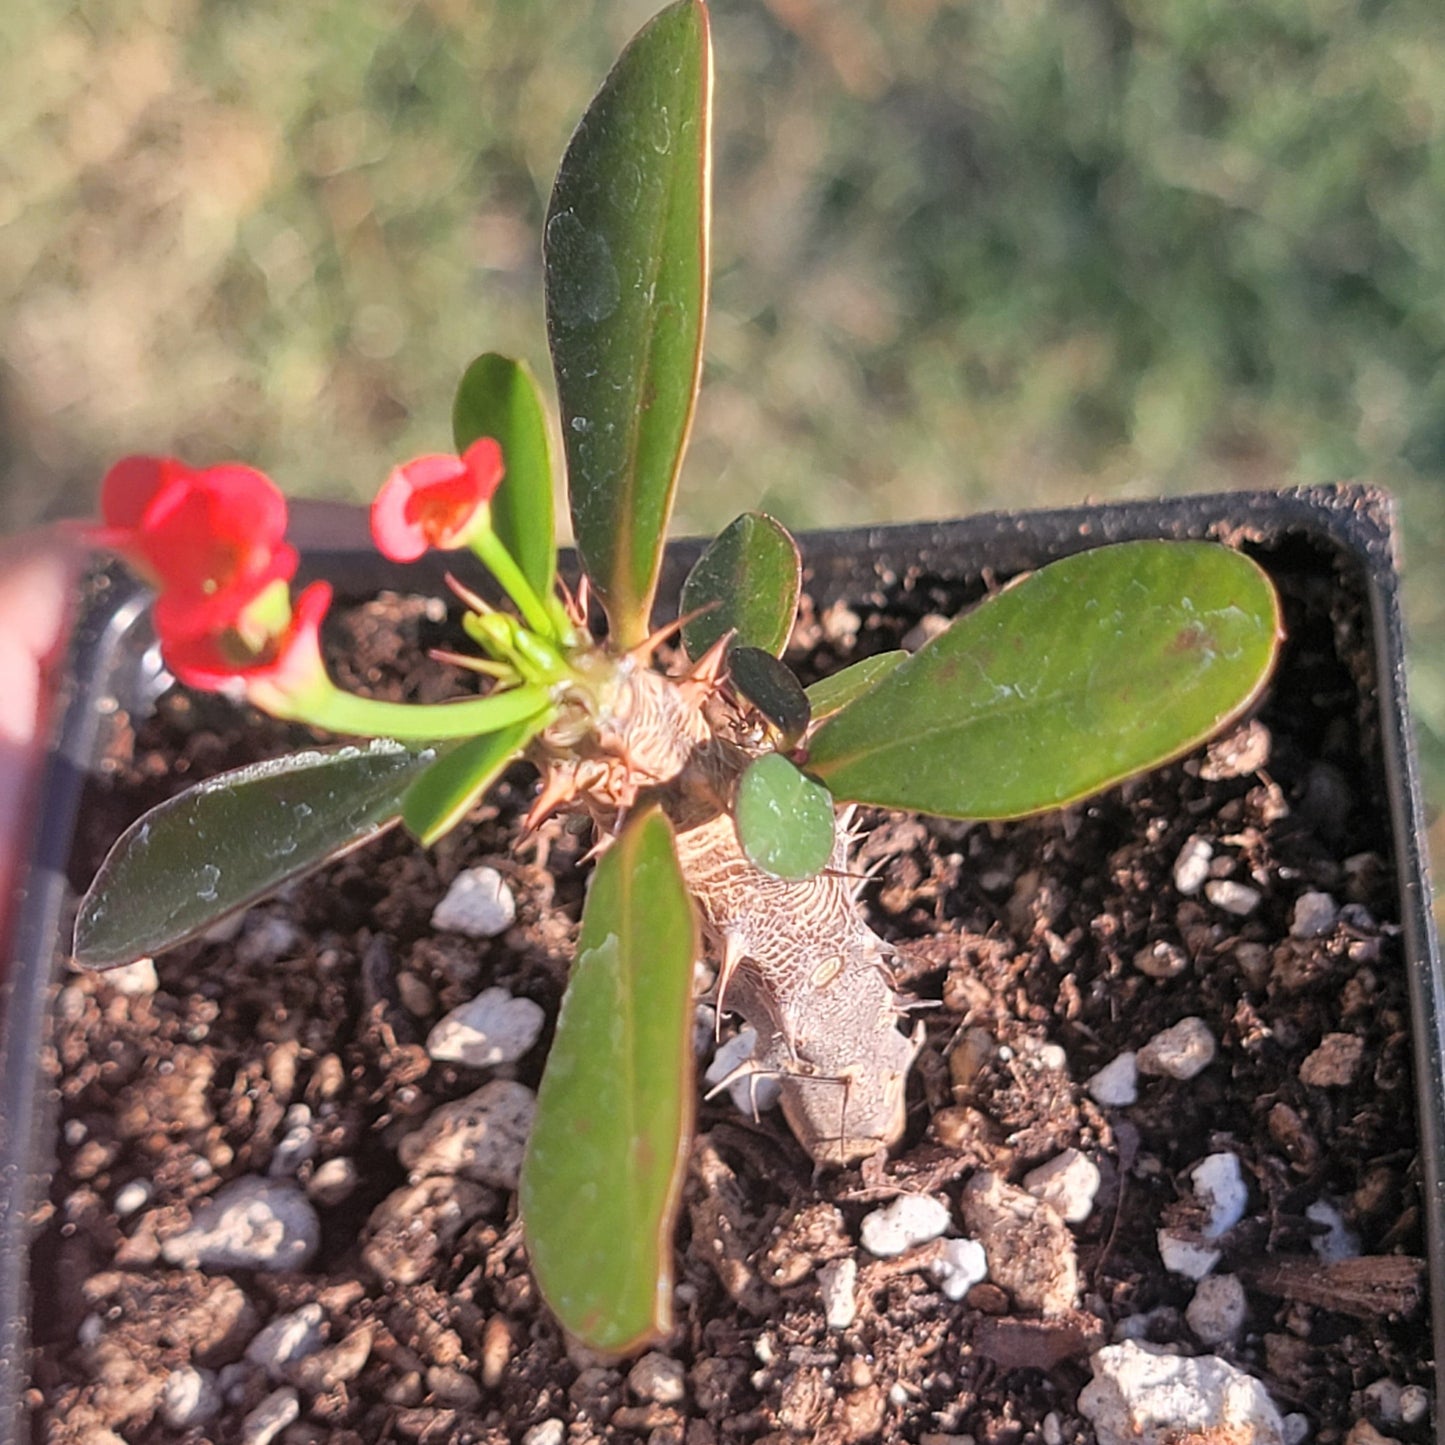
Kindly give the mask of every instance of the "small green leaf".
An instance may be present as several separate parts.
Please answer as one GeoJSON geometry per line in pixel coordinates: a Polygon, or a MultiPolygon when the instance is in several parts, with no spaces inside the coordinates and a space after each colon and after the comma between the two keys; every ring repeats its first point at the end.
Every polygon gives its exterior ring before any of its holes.
{"type": "Polygon", "coordinates": [[[711,61],[707,8],[700,0],[680,0],[657,15],[628,45],[588,108],[561,161],[545,221],[544,274],[548,333],[561,411],[575,536],[582,561],[606,609],[615,640],[628,648],[646,638],[663,543],[698,387],[707,291],[707,235],[711,61]]]}
{"type": "Polygon", "coordinates": [[[376,835],[398,819],[402,794],[441,752],[379,741],[368,746],[309,751],[218,775],[159,805],[133,824],[113,846],[80,906],[74,937],[74,958],[81,966],[104,968],[160,952],[193,937],[223,917],[253,903],[343,851],[376,835]]]}
{"type": "Polygon", "coordinates": [[[522,750],[549,722],[554,713],[545,712],[501,730],[471,739],[439,758],[409,786],[402,800],[402,820],[406,828],[424,845],[429,846],[454,828],[522,750]]]}
{"type": "Polygon", "coordinates": [[[805,733],[811,714],[807,695],[790,669],[771,653],[755,647],[734,647],[729,654],[729,670],[733,686],[781,733],[784,747],[790,746],[805,733]]]}
{"type": "Polygon", "coordinates": [[[699,939],[692,903],[676,857],[671,824],[653,807],[634,815],[599,863],[586,898],[577,955],[543,1079],[520,1185],[521,1210],[531,1267],[545,1299],[567,1331],[591,1349],[625,1354],[667,1333],[671,1326],[673,1227],[691,1135],[694,1098],[692,977],[699,939]]]}
{"type": "Polygon", "coordinates": [[[734,812],[737,831],[745,853],[756,866],[776,876],[794,881],[812,877],[827,865],[833,851],[835,835],[833,802],[828,790],[800,772],[780,753],[767,753],[748,765],[739,782],[734,812]]]}
{"type": "Polygon", "coordinates": [[[818,729],[809,743],[808,767],[842,799],[963,818],[1007,818],[1061,806],[1182,754],[1252,705],[1268,677],[1280,632],[1278,601],[1267,575],[1243,554],[1209,543],[1139,541],[1100,548],[1047,565],[967,614],[818,729]]]}
{"type": "Polygon", "coordinates": [[[801,565],[797,545],[783,525],[763,513],[744,513],[727,526],[709,546],[692,569],[681,592],[681,611],[686,614],[717,603],[683,626],[683,639],[690,657],[697,659],[730,629],[735,630],[739,644],[755,647],[777,656],[787,644],[796,611],[801,581],[801,565]]]}
{"type": "Polygon", "coordinates": [[[812,685],[805,691],[812,710],[813,721],[819,722],[853,702],[910,656],[905,651],[889,651],[860,660],[839,672],[812,685]]]}
{"type": "Polygon", "coordinates": [[[526,363],[488,352],[471,363],[460,384],[453,407],[453,434],[459,454],[481,437],[491,437],[501,445],[506,470],[504,479],[490,506],[494,530],[540,598],[548,596],[553,588],[556,560],[552,455],[546,412],[535,377],[526,363]]]}

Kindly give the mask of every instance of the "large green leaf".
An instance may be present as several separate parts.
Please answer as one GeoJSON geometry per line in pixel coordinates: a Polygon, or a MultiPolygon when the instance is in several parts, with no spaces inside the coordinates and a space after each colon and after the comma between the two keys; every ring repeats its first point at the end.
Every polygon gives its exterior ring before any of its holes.
{"type": "Polygon", "coordinates": [[[633,647],[646,636],[661,552],[699,380],[707,288],[710,50],[707,10],[701,0],[680,0],[657,15],[631,42],[589,106],[561,161],[545,222],[544,261],[547,325],[563,424],[572,517],[577,546],[620,644],[633,647]]]}
{"type": "Polygon", "coordinates": [[[521,1178],[521,1209],[532,1268],[543,1295],[567,1331],[591,1348],[622,1354],[667,1333],[671,1323],[673,1226],[691,1132],[693,1107],[692,976],[699,941],[693,907],[676,858],[671,825],[658,810],[637,813],[598,865],[585,905],[577,956],[539,1092],[537,1113],[521,1178]]]}
{"type": "Polygon", "coordinates": [[[1252,704],[1270,673],[1280,628],[1277,597],[1265,573],[1244,555],[1215,544],[1143,541],[1100,548],[1052,564],[977,607],[818,728],[810,744],[808,766],[841,799],[964,818],[1009,818],[1068,803],[1186,751],[1252,704]]]}
{"type": "Polygon", "coordinates": [[[714,539],[691,570],[682,590],[681,609],[686,614],[708,608],[683,626],[683,639],[689,655],[696,660],[730,629],[735,630],[738,642],[779,656],[789,639],[796,610],[802,574],[798,547],[784,526],[765,514],[752,512],[740,515],[714,539]]]}
{"type": "Polygon", "coordinates": [[[556,560],[552,457],[546,412],[536,381],[527,364],[495,353],[486,353],[474,360],[463,376],[453,406],[453,433],[459,454],[481,437],[491,437],[500,444],[506,469],[505,480],[490,505],[494,529],[537,594],[544,598],[552,591],[556,560]]]}
{"type": "Polygon", "coordinates": [[[218,775],[158,806],[133,824],[113,846],[80,906],[74,937],[74,958],[85,967],[108,967],[160,952],[198,934],[219,919],[262,898],[344,850],[376,835],[399,818],[401,797],[413,780],[437,758],[440,750],[382,742],[305,752],[218,775]]]}
{"type": "Polygon", "coordinates": [[[549,710],[498,731],[472,738],[440,757],[409,786],[402,800],[401,814],[404,825],[422,844],[429,846],[456,826],[489,787],[555,714],[549,710]]]}

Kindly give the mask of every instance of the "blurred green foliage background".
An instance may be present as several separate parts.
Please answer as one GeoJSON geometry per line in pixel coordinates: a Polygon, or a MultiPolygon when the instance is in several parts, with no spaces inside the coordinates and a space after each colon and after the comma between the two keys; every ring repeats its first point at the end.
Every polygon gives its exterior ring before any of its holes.
{"type": "MultiPolygon", "coordinates": [[[[757,500],[796,528],[1171,492],[1369,477],[1399,494],[1406,522],[1416,701],[1433,795],[1445,799],[1445,17],[1439,0],[916,0],[717,0],[715,283],[706,382],[680,508],[682,528],[709,531],[757,500]]],[[[0,529],[87,509],[107,461],[131,449],[253,461],[297,494],[368,497],[396,458],[447,446],[451,390],[470,356],[489,347],[525,356],[546,376],[537,236],[551,177],[572,123],[653,0],[136,0],[6,0],[0,32],[0,529]]]]}

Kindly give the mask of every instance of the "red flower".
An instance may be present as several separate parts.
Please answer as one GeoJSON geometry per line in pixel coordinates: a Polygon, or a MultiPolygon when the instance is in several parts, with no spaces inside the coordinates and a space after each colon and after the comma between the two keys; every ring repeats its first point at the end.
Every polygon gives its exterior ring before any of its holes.
{"type": "Polygon", "coordinates": [[[391,561],[408,562],[417,560],[430,547],[448,551],[466,546],[476,530],[489,524],[489,502],[503,479],[504,466],[500,445],[491,438],[479,438],[460,456],[426,455],[395,468],[377,495],[371,509],[371,531],[378,550],[391,561]]]}
{"type": "Polygon", "coordinates": [[[218,633],[233,625],[239,615],[264,589],[293,577],[299,558],[284,541],[287,516],[285,497],[264,474],[236,463],[196,470],[175,459],[137,456],[123,459],[109,471],[102,484],[103,527],[93,533],[96,541],[123,554],[160,592],[155,611],[158,632],[175,640],[218,633]]]}
{"type": "Polygon", "coordinates": [[[274,596],[260,599],[251,616],[240,615],[236,627],[210,634],[175,636],[158,627],[165,664],[180,682],[201,691],[227,691],[239,683],[253,702],[280,717],[293,716],[318,687],[330,688],[320,650],[319,628],[333,595],[329,583],[315,582],[299,595],[279,631],[269,631],[264,614],[272,609],[274,596]],[[258,641],[248,641],[247,631],[258,634],[258,641]]]}

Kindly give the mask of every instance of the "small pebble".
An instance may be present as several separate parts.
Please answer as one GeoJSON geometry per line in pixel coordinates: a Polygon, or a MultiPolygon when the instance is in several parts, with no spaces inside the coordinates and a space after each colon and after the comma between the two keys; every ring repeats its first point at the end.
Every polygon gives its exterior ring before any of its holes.
{"type": "Polygon", "coordinates": [[[757,1032],[751,1028],[744,1028],[719,1047],[704,1075],[705,1082],[715,1090],[727,1080],[726,1088],[734,1107],[747,1118],[754,1118],[778,1105],[781,1094],[781,1082],[775,1075],[760,1069],[751,1062],[757,1043],[757,1032]]]}
{"type": "Polygon", "coordinates": [[[1430,1411],[1431,1399],[1429,1391],[1423,1386],[1412,1384],[1403,1388],[1400,1395],[1400,1412],[1402,1424],[1415,1425],[1427,1419],[1430,1411]]]}
{"type": "Polygon", "coordinates": [[[1325,1034],[1319,1046],[1307,1056],[1300,1066],[1299,1075],[1301,1082],[1314,1087],[1344,1087],[1354,1079],[1363,1057],[1364,1040],[1356,1035],[1340,1033],[1325,1034]]]}
{"type": "Polygon", "coordinates": [[[413,1284],[429,1272],[473,1220],[495,1208],[498,1202],[494,1193],[483,1186],[455,1177],[433,1176],[394,1191],[375,1207],[367,1223],[362,1251],[363,1262],[383,1281],[402,1286],[413,1284]]]}
{"type": "Polygon", "coordinates": [[[1068,1227],[1051,1206],[1007,1182],[993,1170],[980,1170],[971,1177],[961,1192],[960,1203],[965,1225],[984,1250],[991,1282],[1009,1293],[1022,1309],[1050,1316],[1067,1313],[1076,1303],[1078,1284],[1076,1245],[1068,1227]]]}
{"type": "Polygon", "coordinates": [[[1138,1096],[1138,1065],[1136,1052],[1125,1051],[1086,1080],[1085,1088],[1094,1101],[1104,1107],[1121,1107],[1134,1104],[1138,1096]]]}
{"type": "Polygon", "coordinates": [[[482,1382],[485,1388],[494,1389],[502,1382],[511,1356],[513,1343],[510,1328],[505,1317],[500,1314],[494,1314],[488,1319],[484,1328],[481,1354],[482,1382]]]}
{"type": "Polygon", "coordinates": [[[1262,895],[1257,888],[1231,880],[1222,879],[1210,881],[1204,885],[1204,892],[1209,901],[1222,910],[1235,916],[1244,917],[1253,913],[1260,903],[1262,895]]]}
{"type": "Polygon", "coordinates": [[[1208,1219],[1203,1231],[1206,1239],[1217,1239],[1229,1231],[1242,1219],[1248,1204],[1248,1192],[1238,1157],[1231,1152],[1223,1151],[1208,1156],[1190,1171],[1194,1194],[1207,1211],[1208,1219]]]}
{"type": "Polygon", "coordinates": [[[470,1410],[477,1406],[482,1396],[481,1386],[463,1370],[450,1366],[432,1366],[425,1371],[426,1388],[438,1406],[445,1408],[470,1410]]]}
{"type": "Polygon", "coordinates": [[[1283,1422],[1263,1383],[1216,1356],[1185,1357],[1155,1353],[1135,1341],[1100,1348],[1091,1358],[1093,1377],[1080,1394],[1077,1407],[1093,1423],[1099,1445],[1165,1445],[1185,1439],[1229,1440],[1232,1445],[1283,1445],[1283,1422]]]}
{"type": "Polygon", "coordinates": [[[1045,1445],[1063,1445],[1064,1438],[1061,1418],[1056,1411],[1050,1411],[1045,1416],[1041,1424],[1041,1431],[1045,1445]]]}
{"type": "Polygon", "coordinates": [[[1401,1385],[1387,1376],[1375,1381],[1364,1389],[1363,1394],[1366,1404],[1375,1410],[1383,1422],[1387,1424],[1401,1423],[1401,1385]]]}
{"type": "Polygon", "coordinates": [[[1339,1210],[1326,1200],[1319,1200],[1306,1207],[1305,1216],[1312,1222],[1325,1227],[1325,1232],[1312,1236],[1311,1246],[1318,1257],[1327,1262],[1337,1262],[1358,1257],[1360,1253],[1360,1242],[1358,1237],[1347,1225],[1339,1210]]]}
{"type": "Polygon", "coordinates": [[[274,963],[299,947],[303,936],[296,923],[286,916],[270,910],[254,910],[245,915],[244,927],[236,946],[237,959],[242,965],[249,968],[274,963]]]}
{"type": "Polygon", "coordinates": [[[516,904],[511,890],[497,869],[483,866],[465,870],[454,879],[445,897],[438,903],[431,916],[431,926],[439,931],[460,933],[477,938],[492,938],[506,931],[516,919],[516,904]]]}
{"type": "Polygon", "coordinates": [[[325,1314],[321,1305],[313,1302],[274,1319],[257,1334],[246,1348],[245,1357],[265,1371],[269,1378],[278,1382],[287,1378],[290,1367],[321,1348],[325,1337],[325,1314]]]}
{"type": "Polygon", "coordinates": [[[1208,881],[1213,857],[1213,848],[1209,841],[1201,837],[1193,836],[1185,843],[1178,856],[1173,867],[1173,878],[1176,889],[1184,895],[1194,894],[1208,881]]]}
{"type": "Polygon", "coordinates": [[[315,1203],[324,1207],[333,1207],[343,1202],[354,1193],[360,1182],[360,1173],[356,1162],[348,1156],[339,1156],[322,1162],[315,1170],[307,1184],[308,1197],[315,1203]]]}
{"type": "Polygon", "coordinates": [[[1189,957],[1180,947],[1165,940],[1160,940],[1136,953],[1133,959],[1134,967],[1146,976],[1160,980],[1167,980],[1180,976],[1189,968],[1189,957]]]}
{"type": "Polygon", "coordinates": [[[647,1353],[632,1366],[627,1378],[629,1387],[639,1399],[666,1406],[680,1404],[685,1396],[685,1370],[678,1361],[656,1351],[647,1353]]]}
{"type": "Polygon", "coordinates": [[[324,1393],[357,1377],[368,1362],[375,1337],[375,1327],[369,1321],[354,1329],[338,1342],[317,1351],[298,1362],[291,1376],[294,1383],[310,1394],[324,1393]]]}
{"type": "Polygon", "coordinates": [[[1247,1299],[1243,1285],[1237,1276],[1229,1274],[1210,1275],[1200,1280],[1185,1313],[1186,1323],[1204,1345],[1214,1346],[1232,1342],[1237,1339],[1243,1328],[1247,1315],[1247,1299]]]}
{"type": "Polygon", "coordinates": [[[244,1176],[228,1184],[196,1209],[190,1227],[162,1242],[161,1253],[168,1262],[185,1267],[285,1271],[303,1268],[320,1244],[320,1225],[312,1205],[292,1182],[244,1176]]]}
{"type": "Polygon", "coordinates": [[[396,982],[397,996],[404,1010],[414,1018],[422,1019],[430,1017],[436,1006],[435,996],[427,983],[415,973],[405,970],[397,975],[396,982]]]}
{"type": "Polygon", "coordinates": [[[508,1190],[515,1190],[536,1107],[535,1095],[526,1086],[511,1080],[494,1080],[462,1099],[436,1108],[420,1128],[402,1140],[398,1151],[414,1182],[429,1175],[455,1175],[508,1190]]]}
{"type": "Polygon", "coordinates": [[[490,987],[471,1000],[448,1013],[433,1027],[426,1041],[426,1051],[434,1061],[458,1063],[469,1067],[484,1068],[518,1061],[531,1049],[540,1035],[545,1016],[541,1007],[529,998],[515,997],[502,987],[490,987]]]}
{"type": "Polygon", "coordinates": [[[861,1243],[869,1252],[879,1257],[893,1257],[903,1254],[911,1247],[928,1242],[942,1235],[950,1223],[949,1209],[944,1203],[928,1195],[906,1194],[898,1197],[882,1208],[871,1212],[862,1219],[860,1230],[861,1243]]]}
{"type": "Polygon", "coordinates": [[[1292,937],[1303,939],[1317,937],[1329,931],[1333,926],[1338,916],[1339,910],[1335,900],[1330,894],[1319,891],[1307,891],[1298,898],[1294,906],[1289,930],[1292,937]]]}
{"type": "Polygon", "coordinates": [[[983,1246],[976,1239],[946,1239],[938,1257],[930,1266],[930,1272],[937,1281],[944,1296],[953,1301],[962,1300],[974,1286],[988,1277],[988,1264],[983,1246]]]}
{"type": "Polygon", "coordinates": [[[820,1266],[817,1271],[827,1327],[835,1331],[847,1330],[853,1323],[857,1314],[856,1288],[857,1272],[857,1261],[850,1256],[820,1266]]]}
{"type": "Polygon", "coordinates": [[[1308,1417],[1300,1413],[1291,1413],[1283,1416],[1283,1445],[1302,1445],[1309,1439],[1312,1428],[1308,1417]]]}
{"type": "Polygon", "coordinates": [[[1217,1047],[1213,1034],[1201,1018],[1190,1016],[1157,1034],[1138,1051],[1137,1065],[1140,1072],[1185,1081],[1194,1078],[1214,1060],[1217,1047]]]}
{"type": "Polygon", "coordinates": [[[1196,1281],[1202,1280],[1219,1262],[1222,1257],[1221,1251],[1201,1244],[1167,1229],[1157,1231],[1157,1244],[1161,1260],[1166,1270],[1196,1281]]]}
{"type": "Polygon", "coordinates": [[[186,1430],[206,1423],[219,1413],[224,1403],[214,1372],[190,1366],[182,1366],[167,1375],[161,1398],[161,1414],[164,1425],[173,1430],[186,1430]]]}
{"type": "Polygon", "coordinates": [[[141,1180],[132,1180],[120,1188],[114,1197],[113,1208],[118,1218],[125,1218],[143,1208],[151,1197],[152,1188],[148,1182],[141,1180]]]}
{"type": "Polygon", "coordinates": [[[1200,777],[1211,782],[1253,774],[1269,762],[1273,738],[1267,725],[1257,719],[1252,720],[1210,744],[1199,770],[1200,777]]]}
{"type": "Polygon", "coordinates": [[[128,997],[144,997],[155,993],[160,985],[154,961],[147,956],[128,964],[105,971],[101,976],[109,987],[128,997]]]}
{"type": "Polygon", "coordinates": [[[317,1137],[311,1109],[305,1103],[297,1103],[288,1108],[283,1122],[285,1130],[274,1151],[268,1169],[268,1174],[273,1177],[294,1177],[305,1163],[313,1157],[317,1148],[317,1137]]]}
{"type": "Polygon", "coordinates": [[[240,1438],[242,1445],[268,1445],[286,1427],[299,1417],[300,1409],[298,1394],[293,1388],[277,1389],[246,1415],[242,1423],[240,1438]]]}
{"type": "Polygon", "coordinates": [[[563,1445],[566,1437],[566,1425],[561,1419],[550,1418],[528,1429],[522,1436],[521,1445],[563,1445]]]}
{"type": "Polygon", "coordinates": [[[1030,1194],[1050,1204],[1067,1223],[1080,1223],[1089,1217],[1101,1182],[1100,1172],[1092,1160],[1075,1148],[1069,1148],[1024,1176],[1023,1186],[1030,1194]]]}

